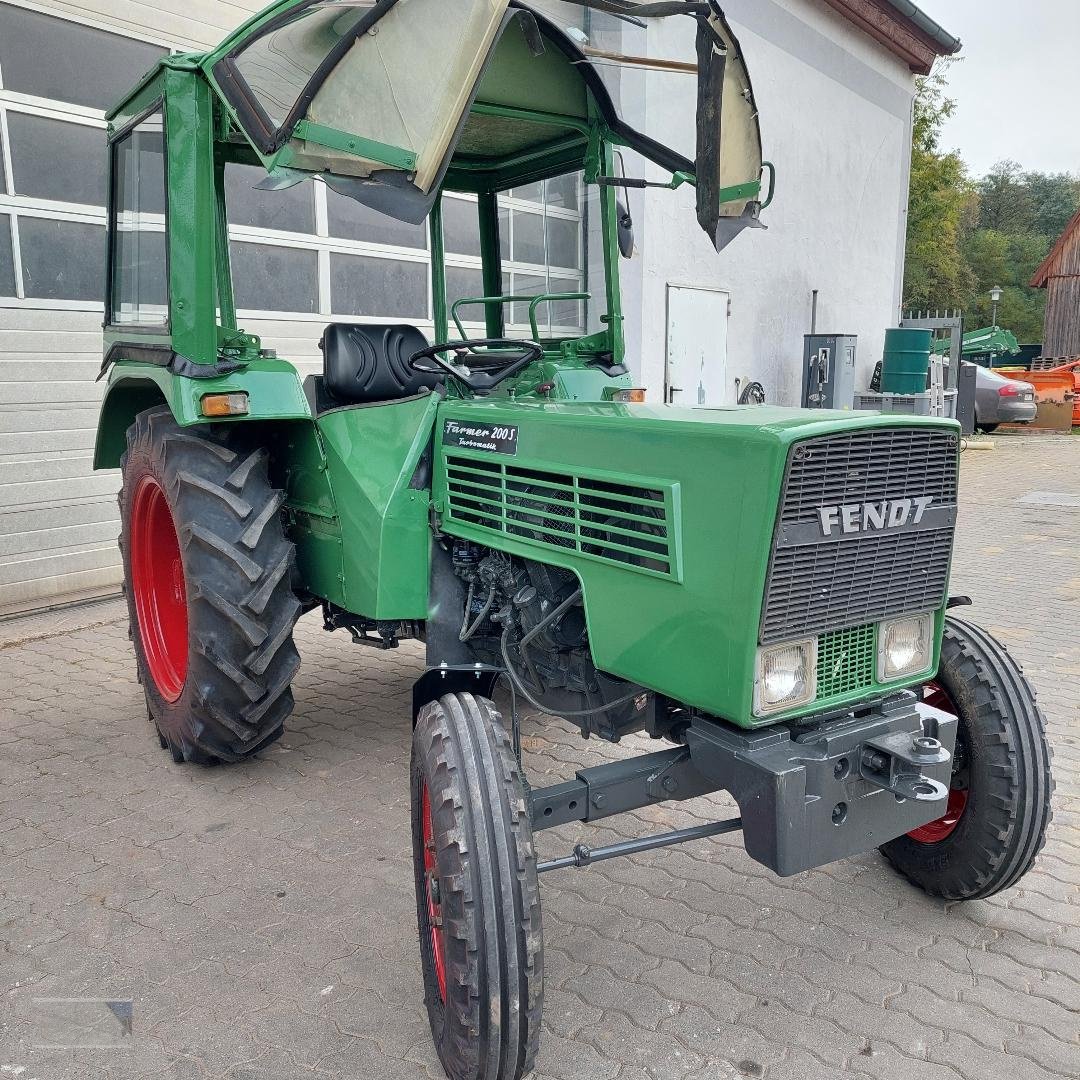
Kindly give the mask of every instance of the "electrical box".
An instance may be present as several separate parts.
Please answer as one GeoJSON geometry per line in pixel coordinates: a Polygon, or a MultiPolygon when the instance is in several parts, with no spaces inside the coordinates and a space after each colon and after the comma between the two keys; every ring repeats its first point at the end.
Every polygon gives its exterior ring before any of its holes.
{"type": "Polygon", "coordinates": [[[809,334],[804,336],[802,407],[852,410],[855,390],[856,336],[836,334],[809,334]]]}

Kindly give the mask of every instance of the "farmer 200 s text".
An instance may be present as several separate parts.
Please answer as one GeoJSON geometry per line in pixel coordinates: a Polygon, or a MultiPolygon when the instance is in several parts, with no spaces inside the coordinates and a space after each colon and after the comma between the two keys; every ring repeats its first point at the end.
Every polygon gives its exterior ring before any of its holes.
{"type": "Polygon", "coordinates": [[[1049,754],[1032,691],[1015,664],[984,630],[946,614],[957,501],[959,430],[954,421],[752,406],[712,411],[641,402],[625,366],[618,265],[629,235],[626,188],[669,188],[647,197],[685,202],[718,250],[751,225],[772,198],[773,168],[762,161],[756,104],[739,45],[715,2],[439,0],[279,0],[206,54],[166,56],[109,116],[110,184],[105,392],[95,464],[123,470],[121,537],[136,654],[152,722],[176,761],[231,762],[263,750],[283,732],[299,658],[291,634],[300,612],[321,605],[326,624],[382,649],[412,637],[426,643],[427,671],[415,684],[411,795],[417,908],[428,1011],[439,1055],[450,1077],[510,1080],[532,1068],[539,1038],[543,969],[538,871],[741,828],[748,855],[785,876],[878,846],[897,869],[928,892],[954,899],[985,897],[1016,882],[1036,857],[1049,816],[1049,754]],[[323,372],[306,378],[237,326],[224,191],[228,166],[259,167],[262,189],[285,189],[315,178],[377,220],[429,225],[432,342],[410,323],[333,322],[322,331],[323,372]],[[605,740],[644,730],[670,747],[588,769],[552,787],[530,789],[521,770],[516,714],[506,724],[489,699],[499,678],[529,707],[564,717],[605,740]],[[534,831],[722,789],[738,802],[741,818],[571,855],[537,867],[534,831]],[[550,271],[508,274],[507,194],[541,182],[585,208],[578,250],[586,287],[553,288],[550,271]],[[476,215],[479,257],[471,296],[444,257],[445,191],[476,215]],[[645,112],[634,86],[659,72],[685,86],[682,110],[645,112]]]}

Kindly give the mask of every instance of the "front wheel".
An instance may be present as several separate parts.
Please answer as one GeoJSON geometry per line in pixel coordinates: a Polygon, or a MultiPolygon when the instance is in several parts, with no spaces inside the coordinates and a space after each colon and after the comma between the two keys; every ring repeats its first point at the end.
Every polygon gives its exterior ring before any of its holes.
{"type": "Polygon", "coordinates": [[[929,894],[952,900],[983,899],[1012,886],[1029,870],[1041,848],[1051,816],[1050,798],[1053,787],[1044,721],[1030,684],[1003,645],[981,628],[954,618],[946,619],[938,675],[924,689],[924,702],[959,717],[950,791],[944,816],[882,846],[880,850],[898,871],[929,894]]]}
{"type": "Polygon", "coordinates": [[[517,760],[498,712],[489,700],[464,693],[447,695],[420,710],[414,733],[411,774],[412,835],[419,934],[427,1011],[438,1056],[451,1080],[518,1080],[533,1068],[539,1038],[542,1001],[542,938],[539,893],[529,807],[517,760]]]}

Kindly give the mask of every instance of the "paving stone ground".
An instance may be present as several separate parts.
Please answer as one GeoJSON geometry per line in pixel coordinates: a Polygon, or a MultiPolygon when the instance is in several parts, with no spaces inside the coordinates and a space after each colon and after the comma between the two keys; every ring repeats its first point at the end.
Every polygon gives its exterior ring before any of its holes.
{"type": "MultiPolygon", "coordinates": [[[[296,713],[285,738],[256,761],[223,769],[176,766],[158,746],[147,723],[120,604],[112,602],[72,613],[0,624],[0,1080],[76,1080],[348,1078],[414,1080],[442,1075],[430,1045],[422,1001],[408,842],[409,690],[422,665],[417,647],[379,655],[323,632],[316,615],[301,621],[296,713]],[[34,998],[133,999],[131,1049],[43,1050],[34,998]]],[[[1080,1076],[1080,438],[996,437],[994,450],[963,455],[963,502],[952,590],[973,596],[971,614],[1008,643],[1039,688],[1056,754],[1056,817],[1045,852],[1019,887],[989,901],[952,905],[927,898],[895,877],[876,853],[782,880],[747,858],[737,837],[725,837],[543,877],[547,1010],[536,1080],[716,1080],[733,1077],[802,1080],[865,1076],[885,1080],[1039,1080],[1080,1076]]],[[[559,720],[526,720],[527,767],[536,786],[571,776],[577,766],[644,749],[635,739],[616,748],[583,740],[559,720]]],[[[728,815],[725,798],[638,813],[587,833],[591,843],[728,815]]],[[[567,852],[587,830],[568,826],[540,835],[541,856],[567,852]]]]}

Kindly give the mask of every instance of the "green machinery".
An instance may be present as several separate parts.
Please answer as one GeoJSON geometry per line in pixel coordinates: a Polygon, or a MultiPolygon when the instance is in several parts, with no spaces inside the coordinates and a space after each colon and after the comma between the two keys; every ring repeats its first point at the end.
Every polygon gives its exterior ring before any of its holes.
{"type": "Polygon", "coordinates": [[[427,660],[414,692],[411,794],[418,921],[432,1035],[451,1078],[517,1078],[532,1068],[538,1045],[543,975],[538,873],[740,828],[750,856],[785,875],[875,847],[920,888],[955,899],[985,896],[1013,884],[1035,859],[1049,815],[1049,756],[1033,694],[1012,659],[983,631],[946,613],[957,500],[959,428],[953,421],[756,406],[698,410],[643,402],[625,364],[619,273],[627,187],[686,206],[718,250],[759,220],[772,195],[773,168],[762,161],[756,104],[741,48],[715,2],[483,0],[279,0],[205,55],[167,56],[109,115],[110,194],[104,399],[94,463],[123,471],[121,539],[137,661],[156,734],[178,762],[230,762],[257,753],[282,733],[299,659],[292,628],[303,611],[321,608],[325,627],[381,650],[418,638],[427,660]],[[306,379],[236,323],[223,177],[230,162],[262,167],[269,190],[320,180],[378,214],[430,227],[433,341],[407,323],[335,322],[322,331],[323,371],[306,379]],[[499,211],[506,191],[568,175],[582,178],[586,287],[517,297],[505,289],[499,211]],[[724,789],[735,795],[741,817],[536,863],[534,831],[724,789]],[[669,744],[535,789],[527,784],[520,762],[518,702],[613,742],[638,731],[669,744]],[[475,196],[484,295],[448,295],[442,227],[443,191],[475,196]],[[557,334],[546,311],[562,304],[580,312],[580,331],[557,334]],[[499,680],[511,696],[506,723],[490,700],[499,680]]]}
{"type": "MultiPolygon", "coordinates": [[[[984,356],[989,357],[992,361],[998,357],[1014,356],[1020,352],[1021,348],[1012,332],[999,327],[993,326],[970,331],[964,334],[962,340],[962,356],[966,358],[984,356]]],[[[935,353],[948,354],[950,342],[948,337],[934,340],[933,349],[935,353]]]]}

